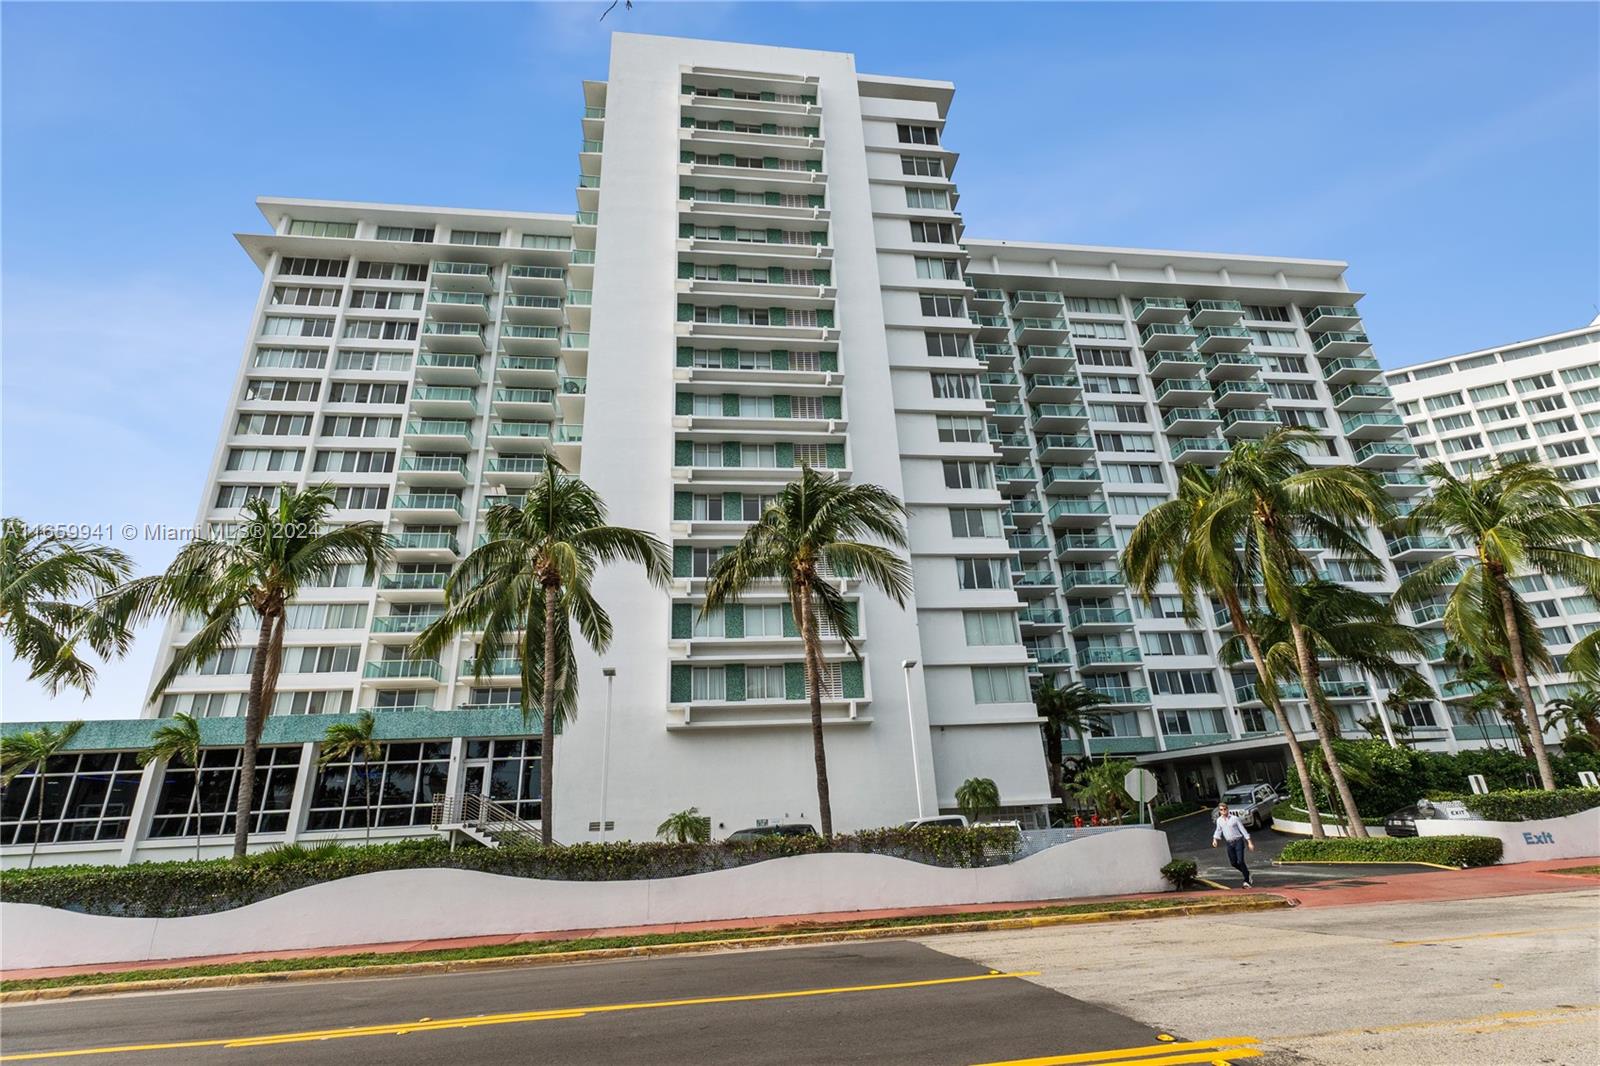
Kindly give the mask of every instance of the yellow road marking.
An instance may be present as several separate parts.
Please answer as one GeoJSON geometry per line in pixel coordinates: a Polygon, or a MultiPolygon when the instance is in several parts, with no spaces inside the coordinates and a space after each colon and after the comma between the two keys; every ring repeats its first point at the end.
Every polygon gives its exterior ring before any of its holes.
{"type": "Polygon", "coordinates": [[[110,1054],[208,1047],[238,1048],[266,1046],[352,1037],[391,1035],[538,1021],[572,1019],[589,1015],[639,1010],[790,999],[841,994],[941,986],[1004,979],[1017,979],[1038,976],[1040,971],[1026,971],[852,986],[576,1007],[394,1023],[390,1024],[251,1036],[0,1055],[0,1062],[16,1062],[110,1054]]]}
{"type": "Polygon", "coordinates": [[[1549,927],[1521,930],[1489,932],[1447,937],[1426,939],[1391,941],[1389,946],[1400,947],[1417,946],[1483,939],[1515,937],[1536,935],[1547,933],[1589,929],[1594,929],[1595,925],[1591,923],[1557,927],[1549,927]]]}
{"type": "Polygon", "coordinates": [[[1196,880],[1214,889],[1221,890],[1228,890],[1228,886],[1206,878],[1196,876],[1196,880]]]}
{"type": "Polygon", "coordinates": [[[1070,1066],[1074,1064],[1091,1064],[1114,1063],[1118,1066],[1164,1066],[1253,1057],[1261,1054],[1251,1046],[1259,1042],[1255,1037],[1226,1037],[1207,1041],[1170,1042],[1142,1046],[984,1063],[976,1066],[1070,1066]],[[1196,1052],[1181,1056],[1175,1052],[1196,1052]]]}
{"type": "Polygon", "coordinates": [[[1526,1023],[1529,1019],[1555,1018],[1581,1020],[1576,1016],[1600,1012],[1600,1003],[1580,1006],[1504,1012],[1464,1018],[1411,1022],[1300,1034],[1273,1038],[1273,1043],[1290,1044],[1296,1041],[1349,1036],[1356,1036],[1430,1028],[1460,1028],[1497,1023],[1526,1023]]]}

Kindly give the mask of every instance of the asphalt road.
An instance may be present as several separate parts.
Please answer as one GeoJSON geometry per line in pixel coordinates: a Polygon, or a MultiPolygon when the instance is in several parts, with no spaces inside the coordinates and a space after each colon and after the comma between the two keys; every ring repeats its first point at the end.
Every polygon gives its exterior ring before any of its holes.
{"type": "MultiPolygon", "coordinates": [[[[756,1066],[769,1063],[984,1064],[1072,1053],[1149,1048],[1121,1057],[1133,1063],[1184,1044],[1109,1007],[1091,1005],[1028,981],[908,940],[758,951],[445,975],[125,996],[12,1006],[0,1011],[0,1061],[171,1066],[194,1063],[318,1064],[374,1061],[388,1064],[671,1064],[756,1066]]],[[[1205,1061],[1228,1062],[1227,1049],[1210,1044],[1205,1061]]]]}
{"type": "MultiPolygon", "coordinates": [[[[1428,868],[1415,866],[1323,865],[1278,867],[1272,865],[1287,844],[1301,837],[1264,828],[1250,832],[1256,850],[1246,852],[1246,864],[1251,869],[1253,885],[1258,888],[1281,886],[1305,887],[1312,882],[1349,883],[1380,869],[1385,877],[1423,872],[1428,868]]],[[[1240,873],[1228,864],[1225,847],[1210,847],[1213,823],[1208,813],[1199,813],[1165,823],[1161,827],[1167,834],[1170,850],[1174,858],[1187,858],[1196,861],[1200,877],[1231,888],[1239,886],[1240,873]]]]}

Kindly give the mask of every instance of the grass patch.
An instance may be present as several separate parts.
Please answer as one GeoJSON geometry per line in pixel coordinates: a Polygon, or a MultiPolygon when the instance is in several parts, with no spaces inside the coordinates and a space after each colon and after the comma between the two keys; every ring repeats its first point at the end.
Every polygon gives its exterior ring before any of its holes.
{"type": "Polygon", "coordinates": [[[1549,872],[1565,875],[1590,876],[1600,876],[1600,865],[1586,865],[1588,866],[1571,867],[1559,870],[1549,872]]]}
{"type": "Polygon", "coordinates": [[[0,992],[211,976],[291,972],[429,962],[529,957],[588,950],[706,942],[744,937],[777,937],[794,934],[949,924],[1017,918],[1142,910],[1161,911],[1213,901],[1193,896],[1185,897],[1111,901],[1014,910],[909,916],[836,923],[800,923],[778,926],[513,943],[409,952],[352,954],[99,972],[47,978],[0,981],[0,992]]]}

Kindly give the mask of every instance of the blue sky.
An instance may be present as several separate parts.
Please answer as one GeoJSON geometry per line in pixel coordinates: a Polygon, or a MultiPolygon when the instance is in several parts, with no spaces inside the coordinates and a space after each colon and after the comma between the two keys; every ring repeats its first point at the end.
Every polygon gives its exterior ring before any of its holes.
{"type": "MultiPolygon", "coordinates": [[[[611,29],[854,51],[862,71],[948,79],[958,84],[947,141],[961,151],[962,208],[973,236],[1347,259],[1379,356],[1390,366],[1582,325],[1596,314],[1600,277],[1600,6],[1589,4],[681,4],[647,0],[597,21],[608,0],[554,5],[7,4],[0,8],[0,169],[4,513],[42,522],[192,523],[260,278],[230,234],[263,225],[252,201],[263,194],[546,211],[572,211],[582,78],[605,78],[611,29]]],[[[147,637],[128,661],[109,667],[93,700],[49,702],[7,668],[2,707],[6,718],[135,715],[156,649],[147,637]]],[[[168,562],[175,547],[138,540],[126,545],[146,570],[168,562]]]]}

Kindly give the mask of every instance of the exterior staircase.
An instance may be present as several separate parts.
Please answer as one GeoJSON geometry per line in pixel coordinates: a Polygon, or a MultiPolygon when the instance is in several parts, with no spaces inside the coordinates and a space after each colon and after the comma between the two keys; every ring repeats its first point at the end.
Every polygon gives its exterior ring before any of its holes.
{"type": "Polygon", "coordinates": [[[484,795],[466,794],[459,797],[434,799],[430,827],[446,835],[453,846],[464,839],[489,847],[538,845],[542,839],[540,826],[522,819],[515,810],[484,795]]]}

